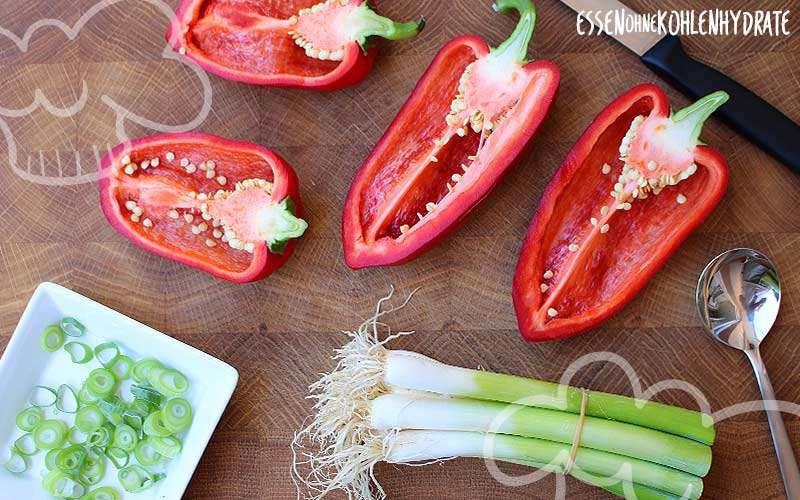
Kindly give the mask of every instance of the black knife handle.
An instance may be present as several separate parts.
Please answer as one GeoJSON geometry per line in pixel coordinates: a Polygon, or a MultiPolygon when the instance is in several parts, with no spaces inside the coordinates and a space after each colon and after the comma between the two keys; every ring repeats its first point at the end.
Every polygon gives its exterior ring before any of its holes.
{"type": "Polygon", "coordinates": [[[684,50],[679,38],[672,36],[666,36],[641,57],[642,61],[652,70],[684,94],[696,99],[719,90],[723,90],[730,94],[730,100],[715,113],[729,125],[790,167],[795,172],[800,173],[800,127],[779,111],[757,95],[724,74],[690,57],[684,50]]]}

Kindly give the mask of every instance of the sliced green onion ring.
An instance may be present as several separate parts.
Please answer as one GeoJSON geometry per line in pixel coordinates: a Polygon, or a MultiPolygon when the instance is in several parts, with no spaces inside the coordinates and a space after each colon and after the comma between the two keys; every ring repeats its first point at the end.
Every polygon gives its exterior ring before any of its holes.
{"type": "Polygon", "coordinates": [[[132,452],[134,449],[138,441],[138,435],[136,430],[133,427],[123,424],[116,427],[113,442],[113,446],[121,449],[127,452],[132,452]]]}
{"type": "Polygon", "coordinates": [[[66,384],[61,384],[57,391],[56,409],[62,412],[73,414],[77,412],[79,408],[79,404],[78,397],[73,388],[66,384]]]}
{"type": "Polygon", "coordinates": [[[59,326],[67,336],[74,337],[79,337],[84,335],[86,329],[84,325],[74,318],[70,317],[64,317],[60,322],[59,326]]]}
{"type": "Polygon", "coordinates": [[[129,463],[130,459],[130,455],[127,451],[115,446],[111,446],[106,449],[106,455],[112,463],[117,469],[121,469],[126,467],[129,463]]]}
{"type": "Polygon", "coordinates": [[[30,432],[34,430],[44,418],[44,411],[39,407],[33,406],[21,411],[16,417],[16,425],[21,431],[30,432]]]}
{"type": "Polygon", "coordinates": [[[80,364],[85,364],[92,360],[94,356],[92,349],[90,346],[81,342],[69,342],[64,345],[64,349],[69,355],[73,363],[80,364]]]}
{"type": "Polygon", "coordinates": [[[149,436],[162,437],[170,436],[172,433],[163,423],[161,411],[154,411],[145,419],[143,429],[145,434],[149,436]]]}
{"type": "Polygon", "coordinates": [[[39,450],[33,437],[32,433],[26,433],[15,440],[14,443],[13,448],[19,453],[26,456],[30,456],[36,454],[39,450]]]}
{"type": "Polygon", "coordinates": [[[146,466],[153,466],[162,462],[165,458],[154,449],[147,440],[140,440],[134,451],[134,455],[139,464],[146,466]]]}
{"type": "Polygon", "coordinates": [[[144,423],[144,418],[140,415],[132,413],[126,410],[123,414],[123,420],[126,424],[134,429],[138,439],[143,439],[144,435],[143,425],[144,423]]]}
{"type": "Polygon", "coordinates": [[[28,470],[29,465],[27,457],[19,453],[15,450],[11,448],[9,457],[4,464],[5,469],[12,473],[17,474],[23,473],[28,470]]]}
{"type": "MultiPolygon", "coordinates": [[[[160,399],[161,397],[159,393],[159,404],[154,404],[148,400],[137,397],[128,406],[128,411],[142,416],[144,419],[148,415],[154,411],[158,410],[160,406],[160,399]]],[[[131,390],[133,391],[133,387],[131,390]]]]}
{"type": "Polygon", "coordinates": [[[71,477],[67,474],[59,470],[54,470],[47,474],[43,481],[43,487],[49,494],[57,498],[66,499],[77,499],[83,497],[86,491],[86,487],[82,484],[71,477]]]}
{"type": "Polygon", "coordinates": [[[150,370],[148,379],[153,388],[163,395],[169,397],[176,397],[181,396],[186,393],[189,387],[188,379],[179,371],[171,369],[155,368],[150,370]]]}
{"type": "Polygon", "coordinates": [[[106,470],[106,457],[103,449],[96,446],[84,446],[87,456],[83,467],[79,473],[79,477],[82,482],[88,486],[94,486],[103,480],[106,470]]]}
{"type": "Polygon", "coordinates": [[[102,447],[94,445],[95,446],[88,446],[88,458],[92,460],[96,460],[105,463],[106,458],[104,449],[102,447]]]}
{"type": "Polygon", "coordinates": [[[121,497],[117,489],[110,487],[106,486],[97,489],[90,492],[86,495],[85,500],[120,500],[121,497]]]}
{"type": "Polygon", "coordinates": [[[130,378],[130,373],[134,363],[133,359],[125,355],[119,355],[111,364],[109,368],[115,375],[119,380],[126,380],[130,378]]]}
{"type": "Polygon", "coordinates": [[[90,372],[86,382],[86,388],[90,394],[98,398],[105,398],[109,396],[113,393],[116,386],[116,379],[114,374],[108,370],[101,367],[90,372]]]}
{"type": "Polygon", "coordinates": [[[78,400],[81,404],[85,405],[89,405],[95,403],[99,398],[90,393],[86,384],[84,384],[78,394],[78,400]]]}
{"type": "Polygon", "coordinates": [[[193,418],[193,411],[191,406],[188,401],[182,398],[174,398],[167,402],[161,411],[162,416],[161,419],[165,427],[174,434],[183,431],[189,427],[193,418]]]}
{"type": "Polygon", "coordinates": [[[174,458],[181,452],[182,445],[180,440],[173,436],[167,436],[163,437],[155,436],[150,436],[147,440],[152,448],[158,453],[168,458],[174,458]]]}
{"type": "Polygon", "coordinates": [[[87,405],[79,409],[75,417],[75,424],[77,428],[84,432],[89,433],[103,425],[106,421],[105,417],[98,407],[94,405],[87,405]]]}
{"type": "Polygon", "coordinates": [[[51,388],[44,386],[38,386],[38,385],[33,388],[29,397],[29,403],[33,406],[43,408],[53,406],[57,400],[57,393],[51,388]]]}
{"type": "Polygon", "coordinates": [[[113,395],[109,397],[98,401],[97,405],[100,410],[108,421],[112,423],[114,426],[119,425],[122,421],[122,415],[126,409],[126,406],[123,400],[117,395],[113,395]]]}
{"type": "Polygon", "coordinates": [[[118,478],[120,483],[127,492],[139,492],[147,489],[153,486],[156,482],[165,477],[163,474],[153,474],[139,465],[132,465],[122,469],[118,473],[118,478]]]}
{"type": "Polygon", "coordinates": [[[162,368],[162,364],[158,360],[151,358],[146,358],[136,362],[132,368],[131,373],[132,378],[138,383],[140,384],[148,382],[150,370],[154,367],[162,368]]]}
{"type": "Polygon", "coordinates": [[[83,445],[87,443],[88,439],[89,433],[85,432],[74,426],[69,430],[68,437],[68,441],[73,444],[78,445],[83,445]]]}
{"type": "Polygon", "coordinates": [[[113,434],[113,427],[107,423],[91,432],[89,435],[87,442],[91,447],[104,447],[109,444],[112,438],[113,434]]]}
{"type": "Polygon", "coordinates": [[[120,350],[116,343],[112,342],[106,342],[95,347],[94,352],[96,358],[104,368],[109,368],[120,354],[120,350]]]}
{"type": "Polygon", "coordinates": [[[130,391],[138,400],[143,400],[153,406],[160,407],[163,398],[162,394],[151,387],[140,385],[132,385],[130,391]]]}
{"type": "Polygon", "coordinates": [[[44,350],[48,352],[54,352],[61,348],[65,341],[64,333],[59,326],[54,324],[46,327],[43,332],[41,338],[41,345],[44,350]]]}
{"type": "Polygon", "coordinates": [[[67,424],[60,420],[51,419],[42,421],[33,432],[33,436],[37,447],[41,450],[48,450],[60,447],[66,439],[68,432],[68,428],[67,424]]]}
{"type": "Polygon", "coordinates": [[[104,455],[97,458],[88,455],[84,467],[81,472],[80,477],[84,482],[91,486],[98,484],[102,480],[106,470],[105,459],[104,455]]]}
{"type": "Polygon", "coordinates": [[[56,458],[56,465],[59,470],[68,474],[76,474],[83,469],[87,456],[87,451],[82,445],[73,445],[60,451],[56,458]]]}
{"type": "Polygon", "coordinates": [[[57,448],[49,450],[45,456],[45,466],[47,470],[53,470],[57,469],[56,461],[57,457],[61,450],[57,448]]]}
{"type": "Polygon", "coordinates": [[[152,411],[156,411],[157,407],[142,399],[136,398],[128,407],[123,414],[123,420],[132,427],[137,430],[137,433],[140,439],[143,437],[143,428],[145,419],[152,411]]]}
{"type": "Polygon", "coordinates": [[[57,481],[61,478],[66,476],[65,474],[56,468],[46,474],[43,478],[43,486],[45,490],[49,492],[54,486],[57,481]]]}
{"type": "Polygon", "coordinates": [[[111,395],[111,396],[97,402],[97,405],[101,412],[106,413],[114,413],[121,414],[127,408],[122,398],[117,395],[111,395]]]}

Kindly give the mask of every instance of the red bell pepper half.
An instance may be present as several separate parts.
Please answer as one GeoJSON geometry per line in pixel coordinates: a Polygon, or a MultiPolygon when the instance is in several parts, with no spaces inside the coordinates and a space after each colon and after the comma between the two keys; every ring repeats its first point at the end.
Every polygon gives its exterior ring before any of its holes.
{"type": "Polygon", "coordinates": [[[102,159],[99,185],[102,209],[114,228],[141,248],[207,272],[222,279],[237,282],[247,282],[264,278],[284,264],[292,252],[296,241],[305,231],[307,224],[301,219],[296,174],[283,160],[270,150],[254,144],[234,141],[204,133],[179,133],[140,138],[117,146],[102,159]]]}
{"type": "Polygon", "coordinates": [[[343,243],[346,262],[352,268],[399,264],[410,260],[431,247],[453,230],[482,199],[486,197],[531,139],[548,111],[559,84],[559,70],[553,63],[545,61],[527,63],[525,59],[535,23],[536,11],[530,0],[499,0],[494,7],[500,11],[518,9],[521,18],[512,36],[497,48],[491,50],[483,40],[475,36],[459,36],[441,49],[391,125],[357,174],[348,194],[343,214],[343,243]]]}
{"type": "Polygon", "coordinates": [[[329,90],[337,89],[358,83],[370,72],[376,53],[375,47],[370,47],[371,37],[399,40],[415,36],[424,27],[424,19],[417,23],[396,23],[375,13],[364,0],[328,0],[317,4],[312,0],[182,0],[168,29],[167,40],[174,49],[207,71],[224,78],[251,84],[329,90]]]}
{"type": "Polygon", "coordinates": [[[724,92],[714,93],[683,110],[671,115],[667,96],[656,86],[649,84],[635,87],[606,107],[588,127],[556,173],[546,189],[525,240],[514,278],[513,295],[520,331],[528,341],[539,341],[565,338],[598,325],[629,302],[719,202],[727,184],[727,163],[716,150],[698,144],[703,122],[729,98],[724,92]]]}

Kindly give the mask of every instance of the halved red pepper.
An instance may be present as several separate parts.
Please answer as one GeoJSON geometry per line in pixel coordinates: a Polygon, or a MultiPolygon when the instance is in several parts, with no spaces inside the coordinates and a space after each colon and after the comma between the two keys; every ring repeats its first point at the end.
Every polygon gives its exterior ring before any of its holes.
{"type": "Polygon", "coordinates": [[[482,199],[486,197],[531,139],[548,111],[559,85],[559,70],[553,63],[545,61],[526,63],[526,56],[536,17],[535,9],[530,0],[498,0],[495,9],[502,11],[517,9],[521,17],[512,37],[492,51],[483,40],[475,36],[458,36],[442,48],[389,128],[355,177],[346,200],[343,219],[343,243],[346,262],[352,268],[399,264],[412,259],[435,244],[453,230],[482,199]]]}
{"type": "Polygon", "coordinates": [[[668,98],[660,88],[649,84],[635,87],[606,107],[593,121],[570,152],[546,189],[525,240],[514,278],[513,295],[520,331],[528,341],[542,341],[569,337],[601,323],[629,302],[663,265],[680,244],[705,218],[722,197],[727,183],[727,164],[719,152],[698,144],[703,124],[713,111],[728,100],[727,94],[719,92],[706,97],[686,109],[671,115],[668,98]]]}
{"type": "Polygon", "coordinates": [[[167,40],[174,49],[206,70],[223,78],[251,84],[329,90],[337,89],[358,83],[370,72],[376,53],[376,47],[370,47],[371,38],[378,37],[396,40],[413,37],[424,27],[424,19],[418,23],[396,23],[375,13],[365,0],[328,0],[320,2],[313,0],[182,0],[168,29],[167,40]]]}
{"type": "Polygon", "coordinates": [[[296,174],[281,158],[266,148],[250,143],[234,141],[203,133],[179,133],[140,138],[117,146],[102,159],[99,185],[102,209],[114,228],[141,248],[207,272],[222,279],[237,282],[247,282],[264,278],[283,265],[292,253],[296,241],[308,227],[301,217],[296,174]]]}

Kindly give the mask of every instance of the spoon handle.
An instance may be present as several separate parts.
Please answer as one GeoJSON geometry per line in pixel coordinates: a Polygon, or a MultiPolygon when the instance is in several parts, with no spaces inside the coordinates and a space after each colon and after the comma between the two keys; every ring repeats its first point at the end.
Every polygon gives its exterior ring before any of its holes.
{"type": "Polygon", "coordinates": [[[792,446],[777,405],[775,394],[763,361],[757,348],[745,351],[753,367],[762,397],[784,485],[787,498],[791,500],[800,499],[800,471],[793,451],[792,446]]]}

